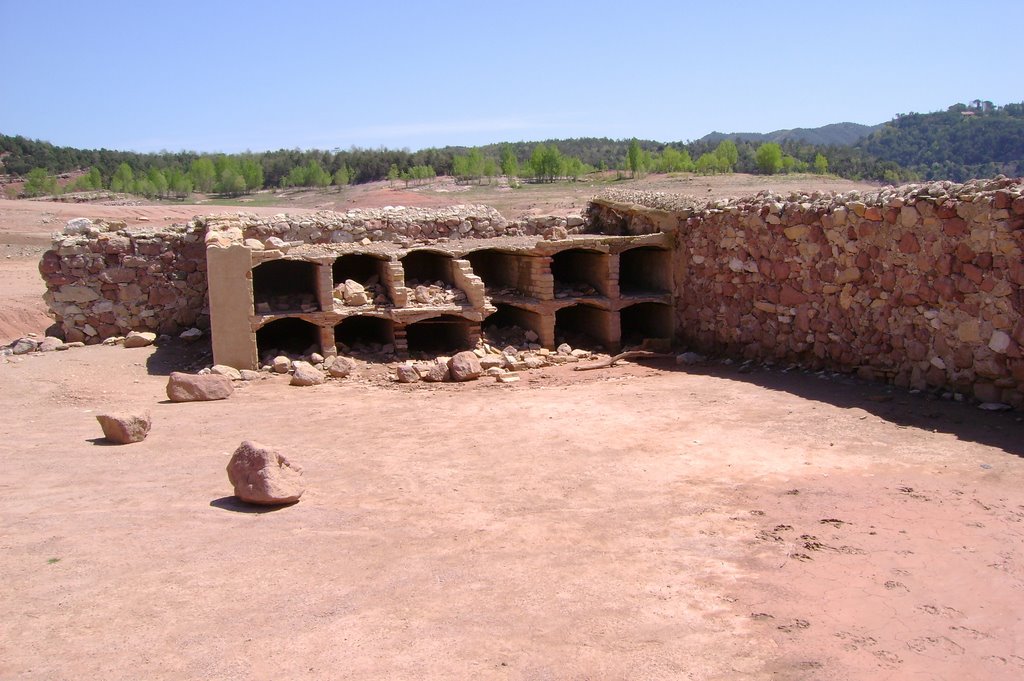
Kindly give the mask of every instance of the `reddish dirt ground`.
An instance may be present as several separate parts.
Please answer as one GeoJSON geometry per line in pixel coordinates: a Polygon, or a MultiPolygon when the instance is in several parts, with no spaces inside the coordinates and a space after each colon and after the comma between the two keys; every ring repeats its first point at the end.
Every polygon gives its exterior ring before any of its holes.
{"type": "Polygon", "coordinates": [[[91,347],[0,364],[0,403],[6,447],[0,504],[1,570],[0,678],[102,678],[885,679],[928,678],[1017,679],[1024,673],[1021,568],[1023,504],[1020,417],[898,393],[876,385],[761,370],[746,375],[720,364],[683,373],[672,366],[627,366],[577,374],[565,367],[533,372],[520,384],[405,386],[360,378],[300,390],[279,377],[242,387],[226,402],[167,404],[162,371],[184,362],[176,351],[91,347]],[[243,438],[282,447],[303,466],[309,490],[296,506],[254,513],[233,501],[224,468],[230,453],[243,438]],[[104,446],[94,415],[107,408],[148,408],[155,423],[147,441],[122,447],[104,446]]]}
{"type": "MultiPolygon", "coordinates": [[[[712,364],[683,371],[671,364],[631,365],[578,373],[565,366],[526,373],[520,384],[396,385],[365,365],[355,378],[299,389],[279,377],[244,385],[223,402],[170,404],[164,398],[167,371],[203,365],[205,347],[172,345],[137,350],[102,346],[0,360],[0,427],[5,441],[0,491],[0,678],[501,679],[1020,679],[1024,673],[1024,566],[1024,424],[1016,413],[994,413],[851,379],[712,364]],[[245,438],[280,447],[304,467],[308,490],[298,505],[259,513],[234,501],[224,468],[231,451],[245,438]],[[94,415],[107,409],[149,409],[155,425],[144,443],[106,446],[94,415]]],[[[95,213],[77,205],[51,225],[0,219],[6,298],[1,311],[43,289],[33,269],[47,232],[71,217],[95,213]]]]}

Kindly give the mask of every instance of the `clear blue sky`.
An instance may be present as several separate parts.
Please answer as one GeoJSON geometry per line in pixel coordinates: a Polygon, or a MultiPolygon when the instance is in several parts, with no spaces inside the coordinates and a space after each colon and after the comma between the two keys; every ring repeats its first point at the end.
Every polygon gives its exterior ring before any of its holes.
{"type": "Polygon", "coordinates": [[[696,139],[713,130],[758,132],[847,121],[874,124],[909,111],[926,112],[978,98],[1001,104],[1024,100],[1024,87],[1019,77],[1020,47],[1011,27],[1020,25],[1022,6],[1013,1],[684,2],[519,0],[348,2],[177,1],[147,2],[0,0],[0,43],[4,60],[0,99],[0,131],[77,147],[137,150],[256,151],[281,148],[423,147],[584,136],[633,137],[672,141],[696,139]]]}

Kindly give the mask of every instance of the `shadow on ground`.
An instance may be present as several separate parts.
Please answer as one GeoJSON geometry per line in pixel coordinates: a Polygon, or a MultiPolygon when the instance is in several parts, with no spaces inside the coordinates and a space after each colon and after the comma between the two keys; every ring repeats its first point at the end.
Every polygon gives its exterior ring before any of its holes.
{"type": "Polygon", "coordinates": [[[827,403],[840,408],[858,408],[900,427],[914,428],[953,435],[959,439],[995,447],[1014,455],[1024,457],[1024,414],[1017,411],[993,412],[980,410],[976,404],[943,399],[933,392],[922,391],[915,393],[889,384],[866,381],[849,375],[830,372],[812,372],[795,369],[790,371],[753,365],[747,369],[738,364],[730,365],[713,362],[700,365],[680,366],[669,360],[638,360],[644,365],[663,370],[682,372],[744,382],[770,390],[786,392],[807,399],[827,403]]]}
{"type": "Polygon", "coordinates": [[[195,342],[186,342],[178,339],[174,339],[156,344],[155,349],[149,356],[146,363],[147,372],[151,375],[168,375],[173,371],[194,372],[212,364],[212,351],[209,338],[205,337],[195,342]]]}
{"type": "Polygon", "coordinates": [[[289,504],[266,506],[251,504],[241,501],[235,496],[225,496],[211,501],[209,505],[219,509],[249,514],[260,514],[269,513],[284,509],[293,506],[296,502],[289,504]]]}

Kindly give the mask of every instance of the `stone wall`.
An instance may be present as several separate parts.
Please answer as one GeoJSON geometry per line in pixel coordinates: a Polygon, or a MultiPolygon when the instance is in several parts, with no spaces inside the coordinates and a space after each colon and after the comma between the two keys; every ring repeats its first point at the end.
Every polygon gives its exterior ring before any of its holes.
{"type": "Polygon", "coordinates": [[[779,195],[765,192],[748,199],[692,205],[667,196],[641,193],[600,197],[593,203],[591,230],[628,230],[654,223],[676,230],[675,280],[678,336],[697,348],[818,368],[831,368],[918,389],[931,387],[962,392],[980,400],[1024,407],[1024,261],[1024,191],[1021,180],[997,179],[961,184],[939,183],[882,189],[871,193],[779,195]]]}
{"type": "Polygon", "coordinates": [[[196,223],[156,229],[127,229],[123,223],[110,223],[80,218],[69,222],[62,233],[55,235],[52,248],[43,255],[39,268],[48,288],[44,297],[66,341],[97,343],[108,337],[124,335],[133,330],[171,333],[193,326],[207,326],[206,296],[207,286],[204,228],[196,223]]]}
{"type": "Polygon", "coordinates": [[[515,236],[558,236],[558,230],[568,233],[581,232],[584,221],[582,217],[532,217],[508,222],[496,209],[479,205],[457,205],[438,209],[387,207],[379,209],[357,209],[342,213],[325,211],[299,216],[278,215],[271,218],[244,214],[211,216],[197,219],[197,223],[203,225],[222,242],[258,241],[264,243],[269,239],[277,239],[286,243],[318,244],[354,243],[362,241],[412,243],[419,241],[478,239],[515,236]]]}

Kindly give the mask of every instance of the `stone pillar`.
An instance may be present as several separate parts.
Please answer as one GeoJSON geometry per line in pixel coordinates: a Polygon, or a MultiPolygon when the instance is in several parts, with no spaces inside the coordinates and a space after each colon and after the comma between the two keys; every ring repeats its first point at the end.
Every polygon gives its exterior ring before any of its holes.
{"type": "Polygon", "coordinates": [[[242,369],[258,369],[256,334],[253,328],[252,319],[254,312],[251,251],[242,245],[237,244],[226,247],[212,245],[207,248],[207,262],[212,343],[214,362],[242,369]]]}

